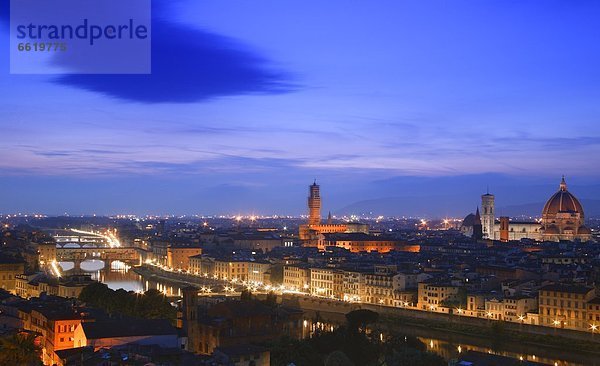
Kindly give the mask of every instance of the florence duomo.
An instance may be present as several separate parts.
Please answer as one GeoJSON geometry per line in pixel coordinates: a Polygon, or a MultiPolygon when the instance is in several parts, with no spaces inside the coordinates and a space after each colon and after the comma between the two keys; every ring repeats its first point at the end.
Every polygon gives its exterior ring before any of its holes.
{"type": "Polygon", "coordinates": [[[507,241],[511,240],[530,239],[541,241],[580,241],[585,242],[591,240],[592,236],[591,230],[585,224],[584,209],[580,202],[572,193],[568,191],[567,184],[563,175],[559,186],[559,190],[550,197],[542,209],[541,220],[533,221],[521,221],[511,220],[507,217],[501,217],[497,220],[495,216],[495,196],[488,192],[481,196],[481,215],[470,214],[466,216],[460,230],[467,236],[474,236],[474,227],[481,225],[483,238],[487,239],[507,241]]]}

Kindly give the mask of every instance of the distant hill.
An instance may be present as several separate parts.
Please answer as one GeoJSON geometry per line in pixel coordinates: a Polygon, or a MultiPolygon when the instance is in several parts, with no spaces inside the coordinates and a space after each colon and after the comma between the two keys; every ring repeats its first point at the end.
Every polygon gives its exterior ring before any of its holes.
{"type": "Polygon", "coordinates": [[[351,214],[364,215],[405,216],[433,217],[450,216],[461,217],[467,213],[475,210],[476,206],[470,207],[462,200],[456,196],[452,197],[444,196],[430,196],[426,197],[389,197],[358,201],[334,211],[335,215],[347,215],[351,214]]]}
{"type": "MultiPolygon", "coordinates": [[[[435,217],[462,217],[476,210],[476,206],[470,207],[461,197],[453,196],[427,196],[425,197],[388,197],[376,199],[358,201],[334,211],[335,215],[348,215],[352,214],[363,215],[406,216],[435,217]]],[[[510,216],[519,216],[523,215],[532,216],[539,216],[545,202],[537,202],[516,205],[496,206],[496,212],[497,216],[503,215],[510,216]]],[[[600,200],[590,199],[582,199],[581,201],[584,208],[586,217],[600,217],[600,200]]]]}

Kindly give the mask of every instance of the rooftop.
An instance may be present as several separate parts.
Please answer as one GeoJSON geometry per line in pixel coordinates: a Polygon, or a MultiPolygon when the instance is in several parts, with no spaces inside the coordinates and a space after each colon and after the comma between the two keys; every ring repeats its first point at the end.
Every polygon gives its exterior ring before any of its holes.
{"type": "Polygon", "coordinates": [[[120,337],[137,336],[164,335],[177,335],[177,329],[172,326],[168,320],[156,319],[127,319],[127,321],[118,321],[114,320],[106,321],[81,323],[87,339],[94,339],[120,337]]]}

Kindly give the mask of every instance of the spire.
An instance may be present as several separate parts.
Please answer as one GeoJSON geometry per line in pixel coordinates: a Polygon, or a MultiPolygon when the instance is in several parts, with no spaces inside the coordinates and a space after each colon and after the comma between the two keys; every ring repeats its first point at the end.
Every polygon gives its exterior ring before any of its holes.
{"type": "Polygon", "coordinates": [[[475,216],[475,220],[480,222],[480,215],[479,208],[478,206],[476,212],[475,216]]]}
{"type": "Polygon", "coordinates": [[[318,185],[316,183],[316,179],[315,177],[313,184],[313,186],[314,186],[318,185]]]}
{"type": "Polygon", "coordinates": [[[567,191],[567,185],[565,181],[565,177],[566,176],[562,175],[562,179],[560,185],[560,190],[563,191],[567,191]]]}
{"type": "Polygon", "coordinates": [[[332,216],[330,211],[329,211],[327,219],[327,224],[330,225],[332,224],[332,216]]]}

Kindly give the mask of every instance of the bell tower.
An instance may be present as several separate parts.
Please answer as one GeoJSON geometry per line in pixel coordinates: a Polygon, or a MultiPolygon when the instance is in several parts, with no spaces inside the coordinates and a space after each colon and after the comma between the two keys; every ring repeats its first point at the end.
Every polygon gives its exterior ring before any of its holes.
{"type": "Polygon", "coordinates": [[[483,237],[489,239],[495,239],[494,227],[495,221],[495,196],[489,193],[489,190],[487,193],[481,196],[482,203],[481,205],[482,209],[482,213],[481,217],[482,225],[483,237]]]}
{"type": "Polygon", "coordinates": [[[316,180],[309,188],[308,206],[309,210],[309,217],[308,224],[312,226],[315,225],[320,225],[321,221],[321,203],[320,190],[320,186],[316,184],[316,180]]]}

